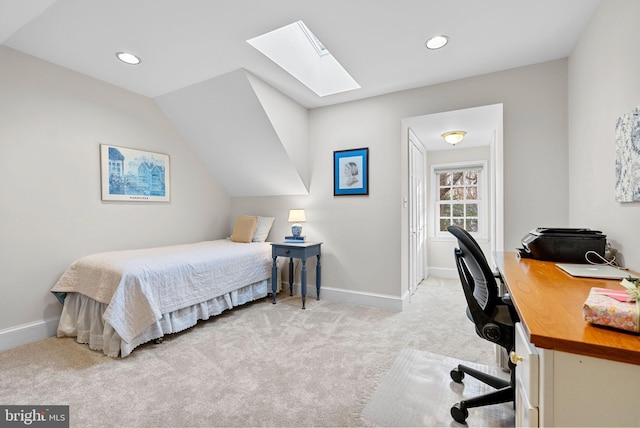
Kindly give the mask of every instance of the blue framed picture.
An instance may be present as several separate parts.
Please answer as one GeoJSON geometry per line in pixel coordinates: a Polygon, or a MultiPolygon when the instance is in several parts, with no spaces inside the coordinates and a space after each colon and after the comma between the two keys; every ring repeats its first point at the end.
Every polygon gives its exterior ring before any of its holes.
{"type": "Polygon", "coordinates": [[[102,200],[109,201],[158,202],[166,202],[170,201],[169,155],[101,144],[101,178],[102,200]]]}
{"type": "Polygon", "coordinates": [[[334,151],[334,196],[357,195],[369,195],[369,148],[360,148],[350,150],[334,151]]]}

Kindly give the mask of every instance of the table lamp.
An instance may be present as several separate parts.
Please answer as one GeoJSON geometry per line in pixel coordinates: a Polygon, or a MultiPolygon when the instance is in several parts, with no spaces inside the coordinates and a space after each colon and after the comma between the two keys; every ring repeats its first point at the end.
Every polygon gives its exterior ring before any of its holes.
{"type": "Polygon", "coordinates": [[[291,228],[293,237],[296,238],[300,238],[301,236],[302,226],[299,222],[305,222],[306,220],[304,209],[290,209],[289,214],[288,221],[294,223],[291,228]]]}

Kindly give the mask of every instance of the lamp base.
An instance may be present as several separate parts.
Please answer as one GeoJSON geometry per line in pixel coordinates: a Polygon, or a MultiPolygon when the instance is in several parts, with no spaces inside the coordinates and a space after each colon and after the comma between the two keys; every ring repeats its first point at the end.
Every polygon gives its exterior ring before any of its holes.
{"type": "Polygon", "coordinates": [[[301,237],[302,227],[302,225],[296,223],[292,225],[291,229],[293,237],[297,239],[301,237]]]}

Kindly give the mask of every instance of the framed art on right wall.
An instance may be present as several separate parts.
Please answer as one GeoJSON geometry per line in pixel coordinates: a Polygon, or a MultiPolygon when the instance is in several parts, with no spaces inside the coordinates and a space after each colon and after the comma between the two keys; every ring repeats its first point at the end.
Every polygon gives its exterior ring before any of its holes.
{"type": "Polygon", "coordinates": [[[334,196],[357,195],[369,195],[369,148],[360,148],[354,149],[338,151],[334,151],[334,196]]]}
{"type": "Polygon", "coordinates": [[[629,112],[618,118],[615,129],[616,151],[616,178],[615,197],[617,202],[635,202],[640,201],[640,173],[637,166],[640,164],[640,106],[634,108],[629,112]]]}

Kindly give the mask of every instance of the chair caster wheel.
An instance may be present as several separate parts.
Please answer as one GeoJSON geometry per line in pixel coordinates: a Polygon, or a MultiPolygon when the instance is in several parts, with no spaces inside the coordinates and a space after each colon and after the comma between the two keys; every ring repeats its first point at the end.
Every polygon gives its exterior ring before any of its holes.
{"type": "Polygon", "coordinates": [[[450,375],[452,380],[457,383],[461,383],[465,376],[465,373],[456,368],[455,368],[451,370],[450,375]]]}
{"type": "Polygon", "coordinates": [[[469,415],[468,410],[459,403],[456,403],[451,409],[450,413],[454,420],[459,423],[464,424],[466,419],[469,415]]]}

